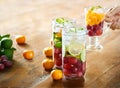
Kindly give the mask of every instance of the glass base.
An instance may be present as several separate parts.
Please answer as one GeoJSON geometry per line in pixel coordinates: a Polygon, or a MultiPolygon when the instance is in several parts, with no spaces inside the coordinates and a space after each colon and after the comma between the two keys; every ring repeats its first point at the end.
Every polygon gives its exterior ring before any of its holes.
{"type": "Polygon", "coordinates": [[[92,36],[94,37],[89,37],[89,45],[87,46],[87,50],[90,51],[94,51],[103,49],[103,47],[100,43],[99,41],[99,37],[97,36],[92,36]]]}
{"type": "Polygon", "coordinates": [[[66,81],[67,80],[71,80],[80,79],[80,78],[85,76],[81,75],[80,77],[74,76],[65,76],[66,81]]]}
{"type": "Polygon", "coordinates": [[[101,45],[93,46],[95,45],[88,45],[87,48],[88,51],[94,51],[103,49],[103,46],[101,45]]]}

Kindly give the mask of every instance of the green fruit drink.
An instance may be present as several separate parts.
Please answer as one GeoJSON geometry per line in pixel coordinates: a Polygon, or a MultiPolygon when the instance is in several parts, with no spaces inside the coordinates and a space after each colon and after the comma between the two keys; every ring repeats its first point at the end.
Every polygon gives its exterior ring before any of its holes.
{"type": "Polygon", "coordinates": [[[63,72],[66,79],[69,79],[78,78],[82,76],[84,76],[86,68],[86,51],[85,46],[86,32],[83,28],[73,27],[67,27],[69,28],[65,28],[65,30],[63,32],[63,37],[62,35],[63,39],[62,42],[63,42],[62,46],[62,50],[63,66],[63,72]]]}

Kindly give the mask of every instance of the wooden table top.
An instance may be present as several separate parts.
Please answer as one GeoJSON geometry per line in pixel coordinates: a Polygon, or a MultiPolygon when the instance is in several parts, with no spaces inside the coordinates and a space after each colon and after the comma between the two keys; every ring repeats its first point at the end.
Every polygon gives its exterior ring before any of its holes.
{"type": "Polygon", "coordinates": [[[56,17],[62,17],[77,18],[80,23],[82,23],[84,19],[84,8],[90,6],[98,4],[99,5],[105,6],[106,8],[110,8],[111,6],[118,5],[120,4],[120,0],[72,0],[70,1],[64,0],[20,0],[1,0],[0,3],[0,34],[11,34],[11,37],[14,42],[14,46],[17,50],[14,54],[14,64],[12,68],[4,70],[5,71],[0,72],[0,88],[71,88],[69,87],[76,88],[74,87],[83,88],[120,88],[120,35],[120,31],[110,31],[112,30],[107,31],[103,40],[102,43],[104,47],[102,51],[96,52],[87,52],[87,68],[86,72],[85,77],[80,79],[81,80],[69,81],[64,80],[60,81],[53,81],[49,74],[45,71],[44,70],[41,63],[44,58],[45,60],[45,57],[42,52],[45,47],[50,46],[49,40],[50,40],[52,36],[51,33],[52,33],[51,26],[51,21],[56,17]],[[30,49],[34,50],[35,54],[35,56],[33,60],[29,61],[23,58],[22,54],[24,49],[30,49]],[[25,35],[27,39],[26,44],[27,45],[17,45],[15,41],[15,36],[20,34],[25,35]]]}

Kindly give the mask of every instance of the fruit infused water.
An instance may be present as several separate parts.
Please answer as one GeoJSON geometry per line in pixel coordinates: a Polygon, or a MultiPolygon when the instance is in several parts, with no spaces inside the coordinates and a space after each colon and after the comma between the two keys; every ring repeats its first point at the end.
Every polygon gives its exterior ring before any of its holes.
{"type": "Polygon", "coordinates": [[[87,9],[85,9],[85,19],[86,23],[87,33],[89,37],[89,44],[87,48],[93,50],[101,49],[102,47],[99,43],[99,39],[97,38],[103,34],[103,27],[105,14],[104,13],[104,9],[100,6],[94,6],[92,7],[91,7],[87,9]]]}
{"type": "Polygon", "coordinates": [[[71,24],[75,22],[71,20],[72,21],[67,20],[63,18],[58,18],[54,20],[53,20],[52,24],[53,34],[53,49],[54,47],[53,53],[54,51],[53,56],[56,69],[57,68],[61,68],[62,66],[62,31],[64,28],[65,24],[71,23],[71,24]]]}
{"type": "Polygon", "coordinates": [[[81,78],[79,77],[84,76],[86,68],[86,50],[85,48],[86,32],[83,28],[77,27],[76,27],[72,26],[74,27],[69,27],[64,29],[63,33],[63,37],[62,44],[63,45],[62,50],[63,66],[63,72],[66,79],[72,79],[81,78]]]}
{"type": "Polygon", "coordinates": [[[89,8],[86,14],[86,23],[89,37],[90,36],[98,36],[102,35],[103,31],[104,15],[105,16],[101,6],[97,6],[89,8]]]}

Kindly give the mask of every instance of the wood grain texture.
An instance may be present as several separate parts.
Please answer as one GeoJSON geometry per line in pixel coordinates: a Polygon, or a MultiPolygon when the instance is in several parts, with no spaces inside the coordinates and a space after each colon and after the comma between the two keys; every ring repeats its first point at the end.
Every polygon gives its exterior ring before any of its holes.
{"type": "Polygon", "coordinates": [[[96,5],[101,5],[107,7],[105,8],[110,8],[111,6],[118,5],[120,4],[120,0],[66,0],[0,0],[0,34],[11,34],[11,37],[14,42],[14,47],[16,47],[18,51],[15,51],[14,58],[14,63],[13,67],[4,71],[0,72],[0,88],[54,88],[70,88],[70,86],[88,88],[120,88],[120,35],[120,31],[110,31],[106,32],[106,36],[102,42],[104,48],[102,51],[98,52],[87,52],[87,70],[84,79],[82,77],[81,80],[75,81],[65,81],[67,80],[59,81],[53,81],[49,74],[43,70],[41,62],[46,57],[44,56],[42,51],[45,47],[50,46],[49,40],[50,40],[52,35],[51,34],[52,30],[51,29],[51,21],[56,17],[63,17],[76,18],[80,22],[78,23],[84,24],[84,8],[89,6],[96,5]],[[23,58],[22,53],[24,49],[30,49],[34,50],[35,54],[35,56],[33,60],[32,61],[28,61],[23,58]],[[26,44],[27,45],[17,45],[15,41],[15,36],[21,34],[25,35],[27,39],[26,44]]]}

